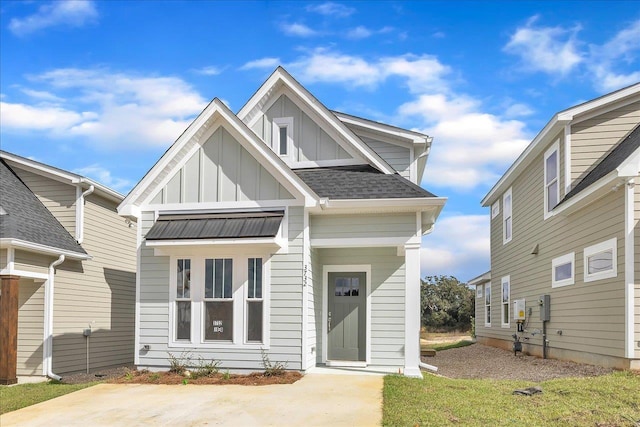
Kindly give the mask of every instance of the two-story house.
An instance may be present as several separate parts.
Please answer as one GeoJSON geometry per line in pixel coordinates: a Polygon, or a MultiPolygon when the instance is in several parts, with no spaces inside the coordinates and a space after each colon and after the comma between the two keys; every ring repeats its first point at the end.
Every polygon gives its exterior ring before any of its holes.
{"type": "Polygon", "coordinates": [[[136,222],[126,221],[117,214],[116,207],[123,199],[122,195],[86,177],[0,150],[0,384],[15,384],[19,377],[42,376],[59,379],[61,375],[133,363],[136,253],[136,222]]]}
{"type": "Polygon", "coordinates": [[[554,116],[484,198],[481,205],[491,208],[491,271],[469,282],[476,285],[476,331],[479,342],[510,349],[520,322],[522,331],[518,333],[526,353],[620,368],[640,369],[640,225],[640,83],[559,112],[554,116]]]}
{"type": "Polygon", "coordinates": [[[195,359],[217,360],[225,370],[262,370],[262,351],[273,361],[286,363],[288,369],[306,371],[320,365],[392,371],[420,377],[419,340],[420,318],[420,248],[422,236],[430,232],[445,202],[419,186],[432,139],[422,134],[329,110],[281,67],[277,69],[236,115],[217,99],[212,101],[127,196],[118,209],[122,215],[139,219],[139,263],[136,299],[136,366],[159,370],[169,368],[169,353],[178,355],[186,351],[195,359]]]}

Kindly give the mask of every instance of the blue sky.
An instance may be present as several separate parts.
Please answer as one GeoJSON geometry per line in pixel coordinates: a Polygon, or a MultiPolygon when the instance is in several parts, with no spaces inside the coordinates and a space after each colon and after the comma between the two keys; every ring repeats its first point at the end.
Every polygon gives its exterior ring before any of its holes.
{"type": "Polygon", "coordinates": [[[434,232],[423,240],[422,275],[451,274],[464,281],[489,269],[489,237],[488,212],[479,201],[555,112],[640,80],[640,3],[607,1],[531,2],[365,2],[226,2],[78,1],[1,1],[0,6],[0,139],[1,149],[89,176],[126,194],[211,99],[218,96],[236,112],[278,65],[283,66],[329,108],[424,132],[435,138],[422,186],[449,199],[434,232]]]}

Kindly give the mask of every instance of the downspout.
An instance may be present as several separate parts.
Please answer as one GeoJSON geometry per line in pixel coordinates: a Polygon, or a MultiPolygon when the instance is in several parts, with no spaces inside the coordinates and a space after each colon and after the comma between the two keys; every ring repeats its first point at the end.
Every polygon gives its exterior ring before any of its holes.
{"type": "MultiPolygon", "coordinates": [[[[88,189],[80,194],[77,199],[76,216],[76,239],[79,244],[83,243],[84,233],[84,207],[85,197],[91,194],[95,191],[94,185],[90,185],[88,189]]],[[[78,185],[78,192],[81,191],[81,187],[78,185]]]]}
{"type": "Polygon", "coordinates": [[[45,375],[50,378],[59,381],[63,378],[52,372],[52,356],[53,326],[54,288],[55,267],[61,264],[65,259],[65,255],[60,255],[58,259],[50,264],[49,269],[49,277],[45,289],[45,316],[44,333],[45,335],[43,353],[43,366],[45,375]]]}

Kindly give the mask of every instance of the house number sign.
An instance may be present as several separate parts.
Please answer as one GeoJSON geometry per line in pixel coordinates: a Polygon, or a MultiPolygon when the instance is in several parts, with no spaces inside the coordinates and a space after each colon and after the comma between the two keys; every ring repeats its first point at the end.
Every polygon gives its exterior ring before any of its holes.
{"type": "Polygon", "coordinates": [[[223,321],[221,320],[214,320],[212,321],[213,331],[215,333],[222,333],[224,332],[224,328],[223,321]]]}

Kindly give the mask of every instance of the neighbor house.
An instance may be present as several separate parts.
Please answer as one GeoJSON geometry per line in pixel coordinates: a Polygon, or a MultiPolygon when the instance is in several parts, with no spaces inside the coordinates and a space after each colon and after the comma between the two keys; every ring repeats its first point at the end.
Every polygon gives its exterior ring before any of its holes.
{"type": "Polygon", "coordinates": [[[509,349],[521,315],[523,349],[526,353],[620,368],[640,368],[640,153],[640,84],[636,84],[557,113],[535,138],[482,201],[483,206],[490,207],[491,225],[491,271],[471,281],[476,287],[476,332],[479,342],[509,349]]]}
{"type": "Polygon", "coordinates": [[[423,134],[328,110],[282,68],[276,70],[236,115],[216,98],[210,103],[127,196],[118,209],[123,216],[139,219],[139,262],[136,307],[136,366],[160,370],[169,368],[169,355],[218,360],[225,370],[262,370],[262,352],[273,362],[285,363],[288,369],[306,371],[319,365],[385,369],[419,377],[420,281],[420,248],[422,236],[430,232],[445,202],[419,186],[432,139],[423,134]]]}
{"type": "Polygon", "coordinates": [[[64,374],[133,363],[136,251],[136,233],[135,222],[125,220],[117,214],[116,207],[124,199],[122,195],[85,177],[2,151],[0,160],[0,384],[16,383],[17,376],[46,376],[57,378],[64,374]]]}

